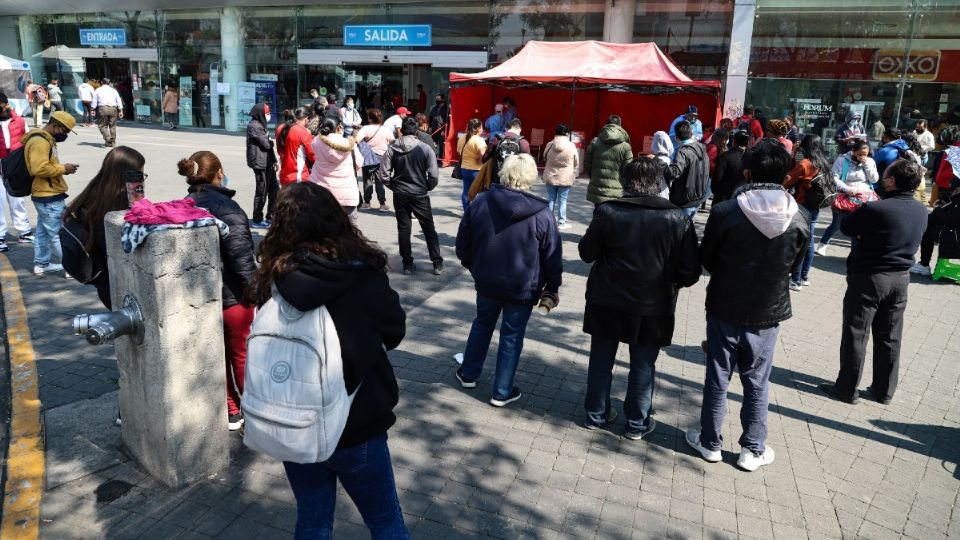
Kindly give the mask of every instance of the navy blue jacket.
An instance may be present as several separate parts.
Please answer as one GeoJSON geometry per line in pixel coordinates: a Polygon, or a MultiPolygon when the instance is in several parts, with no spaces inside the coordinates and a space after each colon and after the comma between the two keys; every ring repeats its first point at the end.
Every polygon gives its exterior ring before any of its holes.
{"type": "Polygon", "coordinates": [[[463,266],[471,271],[477,292],[494,300],[513,303],[536,303],[544,290],[556,294],[561,284],[562,274],[562,248],[557,226],[545,200],[536,196],[494,183],[490,190],[480,194],[468,207],[459,226],[456,242],[456,253],[463,266]]]}

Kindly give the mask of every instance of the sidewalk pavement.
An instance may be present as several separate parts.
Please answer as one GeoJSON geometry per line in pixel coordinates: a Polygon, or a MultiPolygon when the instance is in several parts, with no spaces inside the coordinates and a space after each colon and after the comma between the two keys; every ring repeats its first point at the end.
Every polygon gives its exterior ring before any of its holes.
{"type": "MultiPolygon", "coordinates": [[[[853,407],[821,397],[815,385],[833,379],[837,370],[846,247],[835,247],[814,262],[813,285],[793,294],[794,317],[782,325],[771,384],[768,444],[776,450],[776,462],[752,474],[735,468],[741,395],[739,380],[731,384],[722,464],[707,464],[686,447],[682,431],[698,423],[703,377],[704,300],[707,278],[680,294],[674,343],[660,353],[655,401],[658,430],[642,441],[622,440],[623,414],[607,429],[590,432],[580,427],[590,338],[581,331],[587,265],[578,260],[576,245],[592,213],[581,180],[571,194],[568,220],[575,226],[563,233],[565,272],[559,307],[546,316],[532,316],[516,381],[525,396],[502,410],[487,406],[494,363],[494,344],[478,388],[464,391],[455,381],[453,354],[462,350],[474,311],[472,279],[456,262],[452,249],[460,213],[458,184],[446,171],[432,202],[448,271],[441,275],[400,276],[393,213],[363,212],[360,228],[390,254],[391,281],[407,311],[408,335],[390,356],[400,384],[399,420],[389,434],[401,504],[415,538],[497,537],[658,538],[941,538],[960,535],[960,513],[954,513],[960,488],[960,390],[960,286],[914,277],[906,316],[899,391],[889,407],[864,400],[853,407]]],[[[226,470],[182,490],[169,490],[143,472],[125,452],[114,422],[117,409],[117,371],[112,347],[94,347],[69,334],[72,315],[101,309],[93,289],[57,275],[32,276],[32,246],[13,244],[8,255],[18,274],[28,312],[40,377],[46,440],[46,484],[41,509],[43,538],[288,538],[295,523],[295,502],[279,463],[245,449],[239,436],[232,436],[231,464],[226,470]]],[[[243,139],[222,135],[121,128],[117,143],[135,147],[147,155],[147,198],[165,200],[185,195],[184,180],[174,173],[176,160],[207,147],[219,154],[241,205],[250,210],[253,177],[243,164],[243,139]]],[[[61,160],[81,163],[81,173],[70,179],[71,193],[78,194],[107,151],[96,146],[97,131],[84,128],[61,148],[61,160]]],[[[366,537],[367,532],[351,501],[340,492],[334,534],[341,538],[366,537]]],[[[622,347],[615,370],[614,397],[624,396],[628,360],[622,347]]],[[[421,234],[415,226],[414,251],[423,269],[429,267],[421,234]]]]}

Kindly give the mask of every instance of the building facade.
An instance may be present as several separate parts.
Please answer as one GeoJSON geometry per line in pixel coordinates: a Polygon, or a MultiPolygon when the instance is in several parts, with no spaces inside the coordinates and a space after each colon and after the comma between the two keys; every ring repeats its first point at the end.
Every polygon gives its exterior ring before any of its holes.
{"type": "Polygon", "coordinates": [[[450,71],[479,71],[506,60],[529,40],[603,40],[621,42],[655,42],[690,77],[724,81],[724,116],[737,116],[747,102],[755,105],[767,118],[794,115],[803,127],[827,135],[851,106],[861,108],[868,126],[876,121],[895,126],[913,109],[934,122],[960,103],[960,0],[861,0],[855,3],[832,0],[467,0],[375,2],[362,0],[263,6],[264,0],[233,0],[227,8],[222,0],[163,0],[128,0],[123,11],[105,12],[95,0],[71,0],[71,11],[90,3],[89,13],[62,13],[67,3],[59,0],[6,0],[0,12],[0,53],[30,61],[34,80],[61,79],[70,109],[77,111],[76,86],[84,78],[112,77],[128,104],[127,116],[139,122],[160,123],[163,87],[172,85],[180,95],[180,125],[241,130],[251,104],[264,100],[281,110],[311,101],[311,91],[356,96],[363,106],[392,102],[420,110],[419,84],[429,93],[445,92],[450,71]]]}

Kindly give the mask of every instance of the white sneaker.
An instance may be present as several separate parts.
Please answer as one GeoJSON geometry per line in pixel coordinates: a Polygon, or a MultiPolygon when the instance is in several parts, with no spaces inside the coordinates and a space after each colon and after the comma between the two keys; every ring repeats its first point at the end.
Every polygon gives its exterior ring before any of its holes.
{"type": "Polygon", "coordinates": [[[718,462],[722,460],[722,455],[720,450],[710,450],[702,446],[699,440],[701,432],[699,430],[690,428],[686,431],[685,438],[688,445],[699,453],[707,462],[714,463],[718,462]]]}
{"type": "Polygon", "coordinates": [[[789,289],[793,291],[800,291],[802,288],[801,284],[797,282],[791,280],[789,284],[789,289]]]}
{"type": "Polygon", "coordinates": [[[746,449],[742,449],[737,462],[738,467],[750,472],[756,471],[759,467],[773,463],[775,458],[775,451],[767,445],[763,454],[759,455],[755,454],[751,451],[746,449]]]}
{"type": "Polygon", "coordinates": [[[35,265],[33,269],[33,273],[38,276],[42,276],[46,273],[53,272],[63,271],[63,266],[60,264],[50,264],[43,266],[35,265]]]}
{"type": "Polygon", "coordinates": [[[804,287],[808,287],[811,285],[811,281],[809,279],[805,279],[800,282],[800,284],[804,287]]]}
{"type": "Polygon", "coordinates": [[[931,276],[931,271],[929,266],[925,266],[919,263],[916,263],[909,269],[910,273],[927,276],[931,276]]]}
{"type": "Polygon", "coordinates": [[[816,253],[814,254],[821,256],[825,256],[827,252],[827,245],[825,244],[818,244],[815,248],[814,252],[816,253]]]}
{"type": "Polygon", "coordinates": [[[571,228],[571,227],[572,226],[567,223],[563,223],[558,225],[558,229],[561,230],[567,230],[571,228]]]}

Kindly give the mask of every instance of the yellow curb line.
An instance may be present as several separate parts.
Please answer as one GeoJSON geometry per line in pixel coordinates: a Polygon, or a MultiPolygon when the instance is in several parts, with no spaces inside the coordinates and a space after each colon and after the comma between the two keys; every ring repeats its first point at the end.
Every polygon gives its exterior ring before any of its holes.
{"type": "Polygon", "coordinates": [[[6,323],[6,335],[10,368],[11,390],[11,423],[6,467],[7,473],[3,505],[3,518],[0,524],[0,536],[3,540],[35,539],[39,537],[40,511],[45,463],[41,422],[38,378],[26,310],[15,271],[5,255],[0,257],[0,286],[6,323]]]}

